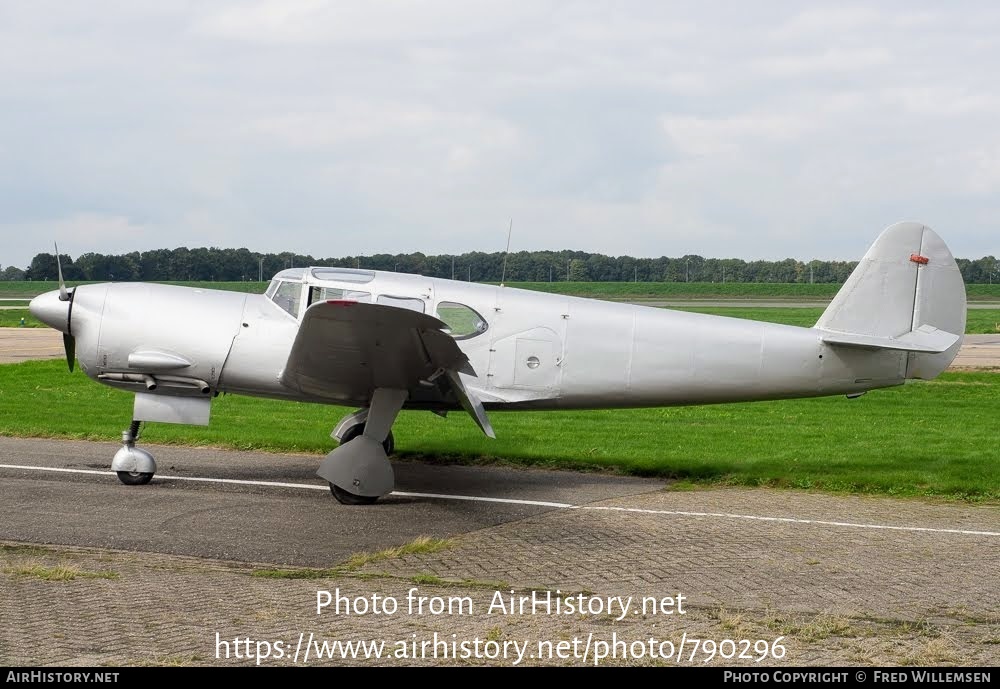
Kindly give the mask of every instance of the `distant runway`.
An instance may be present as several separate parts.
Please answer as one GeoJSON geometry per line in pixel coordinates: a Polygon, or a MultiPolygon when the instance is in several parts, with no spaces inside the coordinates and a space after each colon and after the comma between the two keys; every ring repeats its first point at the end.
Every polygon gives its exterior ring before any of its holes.
{"type": "MultiPolygon", "coordinates": [[[[48,328],[0,328],[0,364],[39,359],[62,358],[64,354],[61,334],[48,328]]],[[[965,370],[1000,367],[1000,333],[993,335],[966,335],[964,344],[952,366],[953,369],[965,370]]]]}
{"type": "Polygon", "coordinates": [[[0,328],[0,364],[20,362],[30,360],[58,358],[64,356],[64,351],[61,333],[48,328],[26,328],[0,328]]]}
{"type": "Polygon", "coordinates": [[[951,365],[951,370],[971,370],[993,368],[1000,368],[1000,333],[995,335],[981,334],[966,335],[963,344],[956,358],[951,365]]]}
{"type": "MultiPolygon", "coordinates": [[[[646,299],[630,299],[622,301],[639,305],[666,308],[676,307],[747,308],[825,308],[830,304],[830,300],[792,300],[778,299],[774,300],[758,299],[665,299],[655,297],[646,299]]],[[[976,310],[983,309],[1000,309],[1000,302],[970,302],[966,305],[968,309],[976,310]]]]}

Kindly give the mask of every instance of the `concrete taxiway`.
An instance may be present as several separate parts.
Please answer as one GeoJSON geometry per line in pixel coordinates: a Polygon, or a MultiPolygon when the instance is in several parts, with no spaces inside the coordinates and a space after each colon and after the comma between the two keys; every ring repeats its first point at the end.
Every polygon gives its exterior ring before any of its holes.
{"type": "MultiPolygon", "coordinates": [[[[665,490],[662,481],[565,472],[396,463],[399,492],[370,507],[342,507],[313,474],[318,457],[153,446],[161,471],[148,487],[123,487],[107,469],[115,444],[0,438],[0,661],[14,665],[183,664],[256,663],[255,658],[237,657],[219,639],[250,639],[294,647],[297,640],[406,641],[496,639],[535,644],[523,664],[594,664],[581,653],[587,642],[705,639],[746,639],[781,643],[787,656],[765,658],[762,665],[911,664],[996,665],[1000,622],[1000,589],[992,584],[1000,565],[1000,511],[997,507],[761,489],[665,490]],[[512,614],[489,608],[500,598],[555,590],[594,597],[685,597],[686,614],[667,617],[654,613],[562,615],[545,610],[512,614]],[[413,596],[471,601],[469,615],[316,613],[319,590],[367,600],[391,598],[402,606],[413,596]],[[447,539],[440,548],[350,560],[349,555],[405,544],[421,535],[447,539]],[[580,642],[578,655],[539,655],[548,641],[580,642]]],[[[455,664],[456,658],[430,655],[403,659],[315,655],[308,661],[335,664],[455,664]]],[[[461,663],[513,665],[513,657],[480,657],[463,659],[461,663]]],[[[602,664],[662,663],[652,657],[602,658],[602,664]]],[[[718,657],[709,661],[758,666],[753,658],[718,657]]],[[[302,664],[290,654],[263,664],[302,664]]],[[[684,664],[708,659],[697,651],[684,664]]]]}
{"type": "Polygon", "coordinates": [[[591,502],[656,490],[665,485],[659,481],[568,472],[396,463],[397,493],[381,500],[376,506],[350,507],[339,504],[315,473],[321,457],[142,445],[158,459],[158,473],[150,485],[138,489],[120,484],[108,468],[118,444],[0,437],[0,538],[17,541],[117,548],[231,560],[328,567],[357,552],[383,549],[420,536],[448,537],[528,517],[552,509],[551,503],[591,502]],[[406,494],[457,494],[486,500],[444,500],[406,494]]]}

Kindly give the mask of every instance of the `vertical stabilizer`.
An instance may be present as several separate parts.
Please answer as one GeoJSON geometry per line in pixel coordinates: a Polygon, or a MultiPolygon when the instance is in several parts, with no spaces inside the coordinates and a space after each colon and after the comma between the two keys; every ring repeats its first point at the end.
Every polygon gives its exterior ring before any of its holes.
{"type": "Polygon", "coordinates": [[[928,331],[932,328],[959,336],[955,343],[942,352],[927,353],[909,352],[906,369],[906,378],[933,378],[949,366],[960,348],[966,320],[966,294],[962,276],[949,249],[933,230],[919,223],[903,222],[890,226],[879,236],[816,324],[816,328],[834,333],[896,339],[910,337],[910,333],[928,331]]]}

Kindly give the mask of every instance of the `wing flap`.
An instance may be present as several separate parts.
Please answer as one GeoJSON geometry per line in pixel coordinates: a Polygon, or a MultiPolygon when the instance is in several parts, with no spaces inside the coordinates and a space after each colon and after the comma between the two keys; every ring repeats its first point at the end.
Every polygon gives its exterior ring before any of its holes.
{"type": "Polygon", "coordinates": [[[477,396],[464,385],[456,371],[448,371],[447,375],[458,398],[463,408],[473,419],[485,435],[495,439],[495,434],[482,402],[477,396]]]}

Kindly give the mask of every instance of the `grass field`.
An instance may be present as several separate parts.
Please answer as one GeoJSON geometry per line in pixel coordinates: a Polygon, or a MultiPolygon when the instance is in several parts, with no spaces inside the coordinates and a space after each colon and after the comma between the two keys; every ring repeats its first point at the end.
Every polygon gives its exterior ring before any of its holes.
{"type": "MultiPolygon", "coordinates": [[[[756,283],[614,282],[522,282],[507,284],[511,287],[578,296],[609,299],[765,299],[805,301],[812,300],[823,301],[831,299],[842,285],[830,283],[815,284],[801,283],[756,283]]],[[[32,297],[58,287],[57,282],[22,282],[0,281],[0,298],[32,297]]],[[[268,283],[252,282],[173,282],[167,283],[205,288],[257,293],[263,293],[268,283]]],[[[967,298],[976,301],[1000,301],[1000,284],[967,284],[967,298]]]]}
{"type": "MultiPolygon", "coordinates": [[[[823,307],[809,308],[783,307],[702,307],[671,307],[675,310],[690,311],[708,314],[740,318],[805,327],[812,327],[823,312],[823,307]]],[[[966,334],[989,334],[1000,333],[1000,309],[968,309],[967,314],[966,334]]]]}
{"type": "MultiPolygon", "coordinates": [[[[634,283],[590,282],[526,282],[508,284],[512,287],[577,296],[610,299],[751,299],[755,300],[766,299],[804,301],[829,301],[837,292],[842,285],[831,283],[814,284],[802,283],[695,283],[673,282],[634,283]]],[[[974,284],[966,286],[968,300],[973,301],[1000,301],[1000,284],[988,285],[974,284]]]]}
{"type": "MultiPolygon", "coordinates": [[[[442,419],[426,412],[403,412],[394,428],[399,456],[461,462],[502,462],[573,469],[614,470],[630,474],[679,478],[683,483],[782,486],[848,492],[937,496],[1000,503],[1000,376],[990,373],[954,373],[932,381],[872,392],[858,399],[833,398],[644,410],[491,414],[498,440],[485,439],[464,412],[442,419]]],[[[62,437],[116,442],[131,416],[131,395],[96,384],[78,373],[68,374],[63,361],[46,361],[0,366],[0,435],[62,437]]],[[[144,430],[144,442],[325,454],[333,447],[328,432],[348,409],[223,395],[213,402],[212,424],[209,428],[153,424],[144,430]]]]}
{"type": "MultiPolygon", "coordinates": [[[[59,284],[55,281],[36,281],[32,282],[18,281],[0,281],[0,298],[22,298],[29,299],[42,293],[57,289],[59,284]]],[[[241,292],[263,293],[269,282],[222,282],[200,281],[179,281],[163,283],[184,286],[198,287],[205,289],[218,289],[241,292]]],[[[84,284],[92,284],[85,282],[67,282],[68,287],[84,284]]]]}
{"type": "Polygon", "coordinates": [[[15,309],[0,309],[0,327],[19,327],[22,317],[25,321],[25,327],[46,327],[45,325],[33,317],[29,312],[27,308],[19,308],[15,309]]]}

